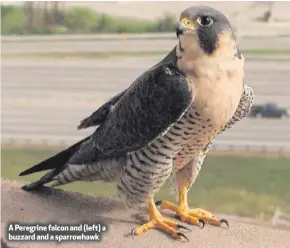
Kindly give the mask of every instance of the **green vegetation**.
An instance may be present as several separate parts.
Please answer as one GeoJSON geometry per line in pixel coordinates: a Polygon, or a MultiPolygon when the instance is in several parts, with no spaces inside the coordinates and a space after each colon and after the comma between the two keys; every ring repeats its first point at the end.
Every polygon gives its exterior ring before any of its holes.
{"type": "MultiPolygon", "coordinates": [[[[285,211],[290,212],[290,197],[289,190],[290,168],[289,158],[237,156],[217,156],[211,155],[206,159],[200,175],[193,186],[190,192],[189,199],[191,206],[198,206],[213,211],[231,214],[231,213],[262,218],[271,217],[278,204],[285,211]]],[[[12,148],[7,147],[2,149],[2,176],[21,181],[30,181],[39,178],[41,173],[24,177],[19,177],[18,174],[25,169],[38,162],[54,154],[62,148],[12,148]]],[[[67,190],[94,195],[111,197],[115,195],[115,189],[114,184],[97,182],[91,183],[80,182],[60,187],[67,190]]],[[[170,194],[169,183],[166,184],[157,195],[155,199],[164,199],[175,200],[175,194],[170,194]]]]}
{"type": "Polygon", "coordinates": [[[25,21],[25,14],[23,10],[22,9],[10,6],[4,6],[6,7],[1,6],[1,34],[21,34],[23,28],[23,24],[25,21]]]}
{"type": "Polygon", "coordinates": [[[93,33],[134,33],[157,32],[172,32],[176,24],[176,17],[168,14],[163,17],[154,21],[142,20],[125,17],[112,16],[107,14],[94,12],[94,11],[88,8],[78,7],[63,9],[57,7],[48,9],[46,5],[37,4],[32,2],[28,2],[22,6],[1,5],[1,21],[2,35],[44,34],[70,34],[93,33]]]}

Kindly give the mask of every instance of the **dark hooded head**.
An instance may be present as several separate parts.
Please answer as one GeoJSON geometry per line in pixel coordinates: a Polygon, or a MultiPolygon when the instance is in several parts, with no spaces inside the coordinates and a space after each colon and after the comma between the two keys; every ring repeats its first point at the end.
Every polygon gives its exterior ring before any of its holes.
{"type": "MultiPolygon", "coordinates": [[[[186,9],[182,12],[180,17],[180,21],[177,26],[176,33],[178,37],[183,36],[185,41],[189,36],[195,37],[197,42],[199,46],[206,54],[210,55],[214,53],[216,49],[222,46],[222,39],[226,36],[231,39],[235,40],[230,22],[229,21],[224,14],[212,8],[204,6],[197,6],[186,9]]],[[[180,44],[181,51],[186,48],[186,44],[180,44]]],[[[192,39],[192,37],[189,38],[192,39]]]]}

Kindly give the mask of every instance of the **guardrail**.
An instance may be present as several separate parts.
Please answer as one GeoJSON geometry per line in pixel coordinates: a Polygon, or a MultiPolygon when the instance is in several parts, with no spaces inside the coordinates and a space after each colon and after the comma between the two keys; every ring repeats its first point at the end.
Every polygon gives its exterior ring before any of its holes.
{"type": "MultiPolygon", "coordinates": [[[[238,144],[225,144],[225,142],[217,142],[212,143],[211,151],[215,152],[234,153],[250,154],[261,155],[270,155],[272,154],[281,157],[290,157],[290,147],[277,146],[265,145],[258,145],[250,144],[246,145],[238,144]]],[[[2,140],[2,145],[29,146],[38,146],[47,147],[56,146],[65,147],[69,146],[78,141],[78,139],[72,137],[66,140],[56,139],[40,139],[36,140],[27,138],[28,139],[17,139],[11,138],[2,140]]]]}
{"type": "Polygon", "coordinates": [[[259,154],[263,155],[270,154],[274,154],[278,155],[282,157],[289,157],[290,155],[290,148],[288,147],[279,146],[263,145],[259,145],[249,144],[245,145],[239,144],[224,144],[214,143],[211,150],[216,151],[223,152],[227,152],[231,153],[232,152],[236,152],[248,154],[259,154]]]}
{"type": "MultiPolygon", "coordinates": [[[[65,41],[65,40],[69,41],[92,40],[119,40],[124,39],[133,40],[152,39],[156,40],[171,39],[176,39],[176,35],[174,33],[142,33],[138,34],[130,33],[108,34],[76,34],[54,35],[21,35],[17,36],[13,35],[1,36],[1,42],[14,42],[35,41],[58,41],[60,40],[65,41]]],[[[280,31],[276,29],[270,30],[263,30],[265,31],[260,30],[248,31],[238,29],[236,32],[236,37],[250,38],[281,37],[290,37],[290,32],[280,31]]],[[[289,25],[285,27],[290,27],[290,22],[289,25]]]]}

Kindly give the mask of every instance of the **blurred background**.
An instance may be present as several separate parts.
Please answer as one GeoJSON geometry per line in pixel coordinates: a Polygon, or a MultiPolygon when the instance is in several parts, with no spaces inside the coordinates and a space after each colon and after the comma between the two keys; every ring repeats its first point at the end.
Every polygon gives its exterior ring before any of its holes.
{"type": "MultiPolygon", "coordinates": [[[[30,181],[40,176],[35,174],[25,179],[18,177],[19,172],[51,155],[91,133],[93,129],[77,131],[76,127],[83,118],[89,115],[108,99],[127,87],[144,71],[162,59],[176,43],[175,34],[175,25],[181,11],[192,5],[209,5],[225,13],[231,21],[236,34],[240,48],[246,59],[245,70],[245,82],[255,90],[255,102],[248,117],[220,136],[216,139],[211,153],[205,161],[200,176],[192,188],[190,201],[191,205],[200,207],[244,221],[256,222],[290,229],[290,89],[290,2],[131,2],[127,1],[101,2],[72,2],[50,1],[28,2],[1,1],[1,87],[2,93],[1,106],[2,176],[12,179],[30,181]]],[[[63,188],[95,195],[114,196],[114,185],[96,187],[83,183],[74,183],[63,188]]],[[[165,187],[159,192],[159,198],[176,199],[165,187]]]]}

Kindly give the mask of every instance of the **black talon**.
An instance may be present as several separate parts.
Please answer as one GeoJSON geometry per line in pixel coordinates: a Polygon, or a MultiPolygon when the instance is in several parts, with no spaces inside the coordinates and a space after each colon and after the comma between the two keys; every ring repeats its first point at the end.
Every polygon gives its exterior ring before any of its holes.
{"type": "Polygon", "coordinates": [[[201,219],[197,219],[199,220],[198,226],[201,228],[199,229],[203,229],[205,225],[205,221],[201,219]],[[200,225],[201,223],[202,225],[203,226],[200,225]]]}
{"type": "Polygon", "coordinates": [[[179,220],[181,220],[180,216],[177,214],[175,214],[175,218],[179,220]]]}
{"type": "Polygon", "coordinates": [[[224,223],[226,224],[227,228],[229,228],[229,224],[227,220],[226,219],[222,219],[220,220],[221,224],[224,223]]]}
{"type": "Polygon", "coordinates": [[[186,230],[190,231],[192,230],[182,225],[178,224],[175,226],[179,229],[181,229],[182,228],[186,230]]]}
{"type": "Polygon", "coordinates": [[[156,201],[155,204],[156,206],[160,206],[162,204],[162,200],[158,201],[156,201]]]}
{"type": "Polygon", "coordinates": [[[189,240],[183,233],[179,232],[178,231],[177,235],[180,236],[184,238],[189,242],[189,240]]]}
{"type": "Polygon", "coordinates": [[[133,230],[132,228],[131,234],[134,240],[135,238],[135,234],[136,228],[134,228],[133,230]]]}

